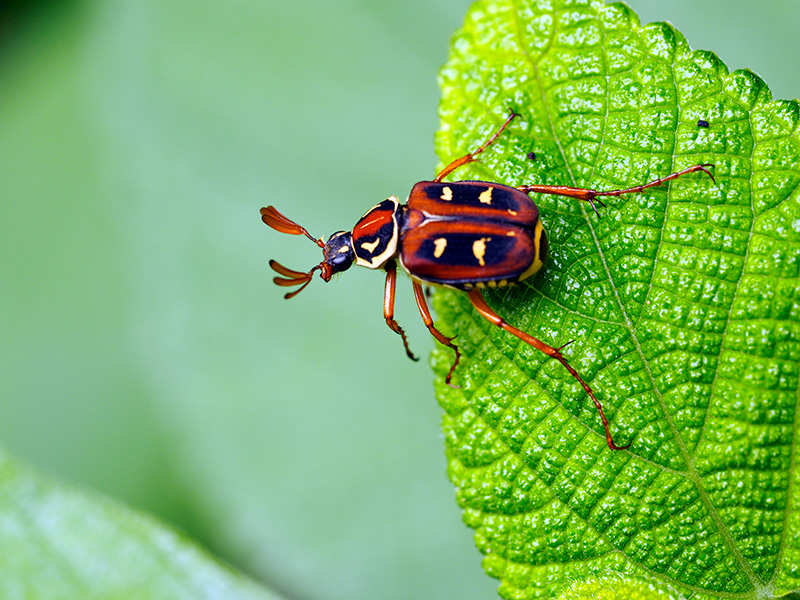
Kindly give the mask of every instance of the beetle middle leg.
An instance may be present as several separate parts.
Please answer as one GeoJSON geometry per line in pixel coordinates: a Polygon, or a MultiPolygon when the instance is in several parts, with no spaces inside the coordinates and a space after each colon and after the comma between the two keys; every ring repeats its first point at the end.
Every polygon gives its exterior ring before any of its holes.
{"type": "Polygon", "coordinates": [[[520,116],[512,110],[507,118],[498,130],[493,134],[477,149],[453,161],[445,167],[436,176],[433,180],[435,182],[441,182],[443,178],[459,167],[474,161],[476,156],[482,152],[492,144],[501,134],[515,117],[520,116]]]}
{"type": "Polygon", "coordinates": [[[615,450],[627,449],[630,445],[620,446],[615,443],[610,432],[609,422],[604,413],[603,407],[588,384],[582,378],[574,368],[569,365],[559,348],[555,348],[544,342],[510,325],[490,308],[483,297],[481,291],[476,289],[468,293],[469,298],[476,309],[482,316],[495,325],[512,334],[552,358],[559,361],[567,370],[581,385],[593,401],[600,415],[604,427],[606,440],[610,449],[615,450]]]}
{"type": "Polygon", "coordinates": [[[394,260],[389,260],[384,267],[387,273],[385,285],[384,310],[384,315],[386,322],[390,329],[401,336],[407,356],[414,361],[418,361],[418,357],[415,356],[410,349],[405,332],[394,318],[395,291],[396,285],[396,264],[394,260]]]}
{"type": "Polygon", "coordinates": [[[445,379],[446,384],[455,387],[450,382],[454,371],[460,360],[460,352],[457,346],[452,343],[453,337],[446,336],[436,329],[425,298],[425,293],[420,283],[414,280],[413,287],[418,308],[425,324],[434,338],[444,345],[450,347],[455,352],[455,359],[445,379]]]}
{"type": "Polygon", "coordinates": [[[705,173],[715,182],[714,176],[708,169],[713,164],[698,164],[670,174],[666,176],[641,185],[623,189],[603,191],[565,186],[533,185],[524,185],[516,188],[525,193],[541,193],[565,196],[589,202],[597,214],[595,203],[603,204],[597,197],[614,197],[630,193],[640,193],[649,188],[658,186],[692,172],[701,171],[705,173]]]}

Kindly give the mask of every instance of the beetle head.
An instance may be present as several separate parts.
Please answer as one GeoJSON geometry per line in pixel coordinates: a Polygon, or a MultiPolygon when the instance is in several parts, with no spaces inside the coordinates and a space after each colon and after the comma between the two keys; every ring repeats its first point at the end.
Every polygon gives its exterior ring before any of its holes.
{"type": "Polygon", "coordinates": [[[355,256],[352,247],[352,236],[350,232],[342,231],[333,233],[325,244],[321,238],[317,239],[310,235],[306,229],[290,220],[283,215],[272,206],[261,208],[262,221],[267,225],[279,232],[295,235],[305,235],[323,250],[323,261],[306,273],[292,270],[283,266],[276,261],[270,260],[270,267],[284,277],[276,277],[272,280],[278,285],[285,287],[300,286],[297,290],[285,294],[286,299],[292,298],[305,288],[311,280],[315,271],[320,271],[320,277],[326,282],[330,281],[333,274],[347,270],[353,263],[355,256]]]}
{"type": "Polygon", "coordinates": [[[352,245],[352,232],[340,231],[332,234],[323,249],[324,259],[323,263],[330,268],[330,272],[326,277],[324,271],[321,275],[325,281],[329,281],[332,274],[344,271],[350,268],[355,260],[355,256],[352,245]]]}

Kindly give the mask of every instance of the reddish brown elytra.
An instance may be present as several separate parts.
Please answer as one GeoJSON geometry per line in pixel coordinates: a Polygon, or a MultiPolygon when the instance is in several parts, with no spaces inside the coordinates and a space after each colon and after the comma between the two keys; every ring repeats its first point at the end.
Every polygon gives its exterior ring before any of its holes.
{"type": "Polygon", "coordinates": [[[306,273],[289,269],[272,260],[270,266],[283,277],[273,278],[279,286],[301,286],[284,297],[291,298],[307,286],[316,270],[327,283],[333,274],[347,270],[353,264],[385,271],[384,317],[389,328],[401,336],[407,355],[416,361],[403,330],[394,318],[394,308],[397,261],[410,276],[418,308],[425,324],[435,339],[455,352],[455,359],[446,377],[448,385],[460,359],[458,347],[435,327],[426,301],[423,284],[440,285],[465,291],[477,312],[490,322],[561,363],[582,386],[599,411],[609,448],[616,450],[628,448],[630,444],[617,445],[612,438],[608,420],[592,389],[560,352],[566,345],[556,348],[510,325],[487,305],[481,290],[514,284],[529,278],[541,268],[546,257],[548,245],[538,208],[528,195],[532,193],[555,194],[588,202],[595,211],[600,198],[640,192],[699,170],[713,178],[706,164],[693,166],[642,185],[620,190],[600,191],[565,186],[527,185],[514,187],[493,182],[477,181],[442,182],[444,178],[458,168],[476,160],[476,156],[488,148],[518,115],[512,112],[499,128],[477,149],[451,162],[431,181],[423,181],[414,185],[404,205],[393,195],[367,211],[350,231],[337,231],[325,242],[310,235],[307,230],[284,216],[271,206],[261,209],[262,221],[281,233],[306,236],[323,249],[323,261],[306,273]]]}

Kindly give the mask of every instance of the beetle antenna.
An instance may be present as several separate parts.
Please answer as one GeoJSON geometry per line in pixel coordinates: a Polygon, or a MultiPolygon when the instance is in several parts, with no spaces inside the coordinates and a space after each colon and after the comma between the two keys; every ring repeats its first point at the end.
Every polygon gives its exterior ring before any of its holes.
{"type": "Polygon", "coordinates": [[[263,222],[270,227],[282,233],[294,235],[304,235],[307,237],[321,248],[325,247],[323,240],[315,238],[303,227],[284,216],[273,206],[269,206],[260,208],[263,222]]]}
{"type": "Polygon", "coordinates": [[[321,269],[319,265],[312,268],[309,272],[305,273],[289,269],[274,260],[270,260],[269,264],[272,269],[285,277],[274,277],[273,282],[277,285],[284,287],[291,287],[297,285],[301,285],[298,289],[286,294],[284,299],[291,299],[303,290],[312,280],[313,274],[316,270],[321,269]]]}

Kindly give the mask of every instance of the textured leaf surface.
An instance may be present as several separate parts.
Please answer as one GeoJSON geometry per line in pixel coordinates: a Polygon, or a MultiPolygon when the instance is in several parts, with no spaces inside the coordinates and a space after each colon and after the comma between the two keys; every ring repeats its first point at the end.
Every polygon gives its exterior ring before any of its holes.
{"type": "Polygon", "coordinates": [[[192,544],[149,518],[132,512],[115,503],[99,497],[92,497],[58,485],[10,459],[0,451],[0,549],[0,597],[7,599],[106,599],[110,598],[191,599],[243,599],[278,600],[277,596],[270,594],[244,577],[222,566],[192,544]]]}
{"type": "MultiPolygon", "coordinates": [[[[552,246],[544,271],[531,283],[488,295],[490,303],[509,321],[556,346],[575,340],[564,352],[604,402],[617,443],[632,443],[630,451],[608,451],[598,414],[577,383],[560,366],[476,316],[463,293],[437,293],[438,320],[456,334],[466,358],[457,372],[457,391],[439,384],[451,477],[489,574],[501,580],[500,593],[505,598],[599,597],[565,589],[576,581],[592,580],[613,588],[623,580],[651,597],[770,598],[800,586],[800,557],[794,453],[800,360],[800,143],[797,102],[773,101],[765,84],[750,71],[730,73],[713,53],[691,50],[682,36],[666,23],[642,26],[627,7],[592,1],[500,1],[476,3],[453,41],[451,55],[440,76],[443,94],[438,152],[443,163],[478,146],[512,107],[523,116],[476,164],[456,172],[457,179],[486,179],[512,184],[539,183],[610,189],[640,184],[696,163],[714,163],[717,184],[698,173],[641,194],[612,199],[598,218],[585,204],[551,196],[536,197],[552,246]]],[[[434,368],[443,376],[453,357],[443,348],[434,352],[434,368]]]]}

